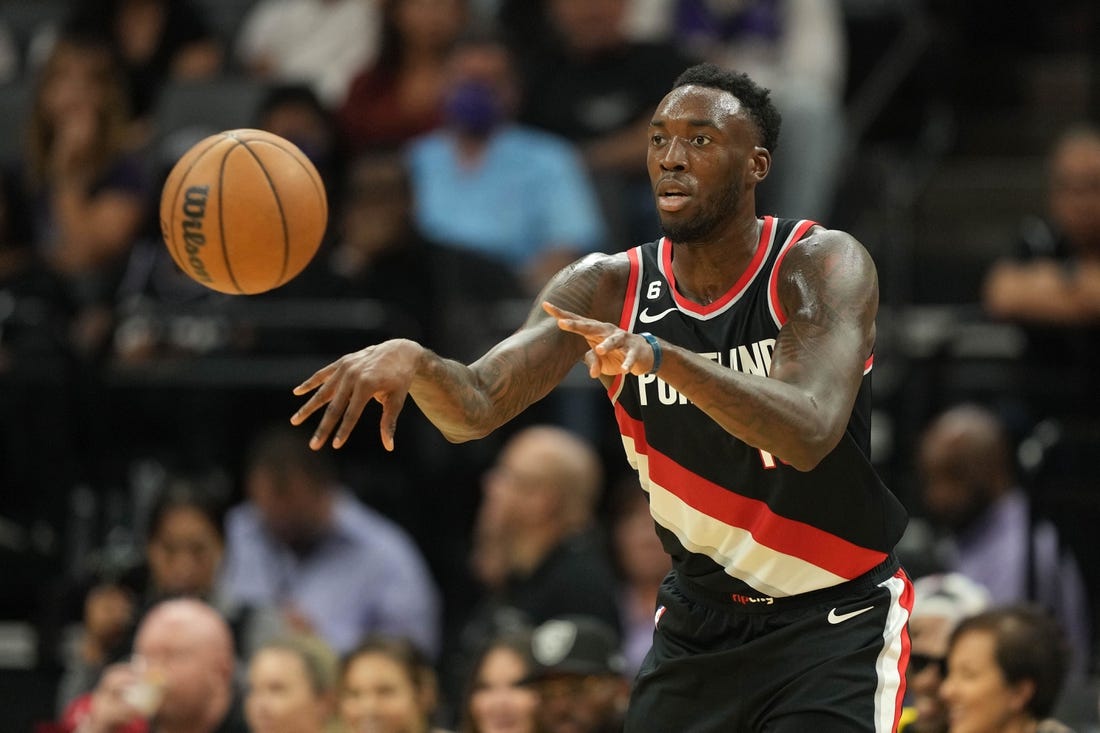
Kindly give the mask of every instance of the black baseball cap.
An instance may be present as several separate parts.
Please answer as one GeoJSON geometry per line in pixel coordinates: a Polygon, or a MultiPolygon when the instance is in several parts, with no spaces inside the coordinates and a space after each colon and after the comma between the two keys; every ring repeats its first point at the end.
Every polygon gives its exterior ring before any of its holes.
{"type": "Polygon", "coordinates": [[[598,619],[585,616],[568,616],[549,620],[538,626],[532,633],[531,648],[535,668],[521,681],[525,685],[561,675],[622,675],[625,669],[625,660],[620,650],[618,637],[614,629],[598,619]]]}

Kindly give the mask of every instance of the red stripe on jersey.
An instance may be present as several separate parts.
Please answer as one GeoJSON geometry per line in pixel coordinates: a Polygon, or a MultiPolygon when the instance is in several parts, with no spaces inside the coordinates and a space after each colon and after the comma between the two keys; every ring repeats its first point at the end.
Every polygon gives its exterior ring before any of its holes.
{"type": "Polygon", "coordinates": [[[675,278],[672,265],[672,244],[666,237],[661,244],[661,268],[669,285],[674,300],[681,309],[700,315],[707,315],[722,309],[739,296],[742,292],[755,277],[763,265],[768,251],[768,243],[775,225],[775,218],[765,215],[760,236],[753,257],[745,271],[732,287],[720,298],[706,306],[691,301],[681,295],[676,287],[675,278]]]}
{"type": "Polygon", "coordinates": [[[757,543],[783,554],[789,555],[846,579],[855,578],[886,559],[886,554],[859,546],[811,525],[775,514],[765,502],[743,496],[699,476],[648,445],[643,423],[631,417],[621,405],[616,404],[615,411],[620,430],[634,441],[636,451],[648,457],[649,477],[695,510],[729,526],[748,531],[757,543]]]}
{"type": "Polygon", "coordinates": [[[868,373],[872,370],[874,362],[874,356],[872,353],[867,359],[864,366],[864,374],[868,373]]]}
{"type": "Polygon", "coordinates": [[[779,326],[782,327],[787,322],[787,316],[779,300],[778,293],[778,274],[782,261],[790,250],[805,234],[811,228],[817,224],[813,221],[803,220],[796,228],[777,256],[770,275],[769,284],[769,298],[773,312],[776,316],[779,326]]]}
{"type": "MultiPolygon", "coordinates": [[[[896,696],[895,707],[894,725],[892,730],[897,730],[903,708],[906,686],[906,674],[911,652],[911,640],[907,628],[902,631],[901,638],[902,647],[898,667],[898,671],[901,682],[896,696]]],[[[911,615],[914,604],[914,586],[903,569],[899,569],[894,577],[901,579],[904,584],[904,589],[897,602],[907,611],[907,617],[911,615]]]]}
{"type": "Polygon", "coordinates": [[[638,283],[641,273],[641,260],[640,247],[634,247],[626,252],[630,268],[624,301],[619,324],[619,328],[627,331],[631,329],[634,313],[638,300],[638,283]]]}

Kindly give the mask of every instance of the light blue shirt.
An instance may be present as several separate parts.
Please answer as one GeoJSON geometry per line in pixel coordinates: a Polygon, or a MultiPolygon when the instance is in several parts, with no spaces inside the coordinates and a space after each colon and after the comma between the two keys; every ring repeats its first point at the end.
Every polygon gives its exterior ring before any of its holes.
{"type": "Polygon", "coordinates": [[[406,532],[394,522],[366,506],[344,491],[339,491],[334,502],[334,519],[331,529],[305,557],[295,554],[266,529],[255,507],[248,501],[231,509],[226,521],[225,592],[231,601],[259,608],[291,607],[308,617],[314,630],[341,655],[352,650],[367,633],[376,632],[408,636],[432,656],[438,654],[440,615],[439,596],[422,555],[406,532]]]}
{"type": "Polygon", "coordinates": [[[442,129],[414,139],[408,150],[419,227],[432,240],[478,251],[519,271],[536,255],[549,248],[574,248],[579,254],[598,250],[604,245],[604,224],[595,191],[576,149],[565,139],[524,126],[510,125],[493,134],[477,169],[461,165],[452,133],[442,129]]]}

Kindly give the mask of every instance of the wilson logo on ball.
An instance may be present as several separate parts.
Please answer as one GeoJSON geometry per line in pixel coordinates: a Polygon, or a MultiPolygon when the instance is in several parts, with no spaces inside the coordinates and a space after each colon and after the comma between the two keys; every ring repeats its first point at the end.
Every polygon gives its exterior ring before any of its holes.
{"type": "Polygon", "coordinates": [[[207,197],[209,193],[209,185],[189,187],[185,193],[182,209],[182,235],[188,262],[191,266],[194,277],[208,284],[212,280],[200,255],[201,249],[206,243],[206,238],[202,230],[206,207],[207,197]]]}

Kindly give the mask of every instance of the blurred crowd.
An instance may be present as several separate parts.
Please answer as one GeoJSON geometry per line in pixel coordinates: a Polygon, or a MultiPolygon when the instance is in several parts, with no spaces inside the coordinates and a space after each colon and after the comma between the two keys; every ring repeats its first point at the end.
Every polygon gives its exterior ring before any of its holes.
{"type": "MultiPolygon", "coordinates": [[[[850,226],[853,160],[869,129],[851,111],[891,54],[867,61],[866,31],[906,39],[914,6],[928,23],[974,22],[977,10],[861,0],[0,0],[0,556],[5,567],[0,616],[32,627],[37,699],[24,705],[45,730],[138,733],[155,710],[158,731],[312,731],[592,733],[614,732],[652,632],[655,593],[669,567],[640,488],[625,464],[604,396],[582,377],[568,382],[510,426],[474,444],[450,446],[408,405],[392,455],[382,450],[367,418],[343,451],[311,452],[307,433],[286,424],[297,403],[290,389],[333,357],[389,337],[413,337],[444,355],[468,362],[522,323],[532,299],[554,272],[588,252],[618,252],[660,236],[644,164],[649,115],[681,70],[701,59],[744,71],[770,89],[783,118],[778,164],[759,191],[760,212],[850,226]],[[178,272],[161,240],[157,212],[163,179],[181,154],[206,135],[234,127],[262,128],[294,142],[319,169],[330,202],[329,228],[316,258],[299,277],[276,291],[246,298],[210,292],[178,272]]],[[[1058,716],[1082,730],[1099,729],[1095,682],[1100,573],[1086,522],[1100,517],[1089,453],[1100,441],[1095,411],[1100,359],[1100,120],[1083,119],[1049,133],[1043,208],[1020,213],[1019,237],[988,263],[972,301],[982,323],[1011,324],[1025,337],[1014,382],[988,400],[949,387],[919,415],[912,445],[898,445],[885,472],[914,517],[898,552],[917,583],[906,731],[997,731],[1058,716]],[[1065,386],[1054,404],[1033,383],[1065,386]]]]}

